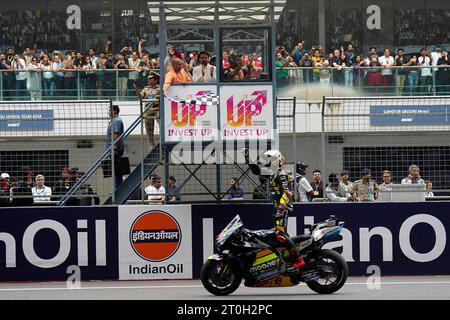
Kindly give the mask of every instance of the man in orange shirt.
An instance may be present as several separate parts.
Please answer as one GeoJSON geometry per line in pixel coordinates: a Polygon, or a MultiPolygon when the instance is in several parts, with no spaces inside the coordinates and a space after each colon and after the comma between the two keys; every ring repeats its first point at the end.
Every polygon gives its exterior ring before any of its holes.
{"type": "Polygon", "coordinates": [[[166,74],[163,88],[164,96],[167,96],[171,84],[178,83],[179,83],[183,84],[192,82],[192,78],[191,77],[184,69],[184,61],[180,59],[176,58],[172,58],[172,63],[171,61],[172,69],[166,74]]]}

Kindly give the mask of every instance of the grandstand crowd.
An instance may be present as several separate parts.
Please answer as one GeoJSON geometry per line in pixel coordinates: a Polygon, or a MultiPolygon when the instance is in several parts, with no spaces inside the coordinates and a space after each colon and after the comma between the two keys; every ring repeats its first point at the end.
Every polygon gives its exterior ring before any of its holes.
{"type": "MultiPolygon", "coordinates": [[[[437,45],[432,48],[423,48],[417,53],[406,55],[402,47],[395,50],[372,47],[368,53],[359,52],[349,43],[328,52],[318,45],[307,46],[303,40],[292,48],[277,46],[275,56],[276,76],[279,88],[307,83],[334,84],[350,87],[363,87],[371,93],[381,93],[401,95],[406,94],[412,95],[450,92],[450,64],[447,50],[437,45]]],[[[100,53],[91,48],[86,53],[69,50],[49,52],[35,48],[27,48],[22,52],[17,52],[11,47],[5,52],[0,54],[0,66],[3,96],[3,100],[25,99],[38,100],[77,96],[77,90],[81,92],[82,97],[125,97],[134,95],[134,85],[144,87],[147,83],[147,76],[151,70],[160,69],[160,58],[145,51],[144,46],[145,40],[142,38],[136,48],[125,47],[119,52],[112,52],[111,40],[100,53]]],[[[232,49],[228,49],[222,53],[222,61],[221,80],[246,80],[267,79],[270,72],[269,65],[263,61],[263,52],[247,52],[240,47],[232,49]]],[[[164,66],[166,72],[170,69],[172,56],[182,60],[184,69],[195,79],[194,68],[199,65],[200,51],[187,52],[170,44],[164,66]]],[[[215,65],[215,56],[208,53],[208,64],[215,65]]]]}

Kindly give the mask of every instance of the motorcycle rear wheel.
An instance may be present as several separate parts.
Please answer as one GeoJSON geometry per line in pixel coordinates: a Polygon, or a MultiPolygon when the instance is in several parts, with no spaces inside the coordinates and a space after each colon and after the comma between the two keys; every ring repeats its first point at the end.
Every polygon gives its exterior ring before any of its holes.
{"type": "Polygon", "coordinates": [[[240,268],[234,263],[228,261],[222,260],[207,260],[202,267],[200,275],[202,283],[206,290],[215,295],[228,295],[235,291],[239,286],[242,280],[242,274],[240,268]]]}
{"type": "Polygon", "coordinates": [[[316,280],[306,282],[307,286],[314,291],[320,294],[331,294],[339,290],[346,282],[348,274],[348,267],[346,262],[342,256],[333,250],[321,249],[314,257],[314,267],[318,272],[320,278],[316,280]],[[330,281],[330,278],[335,278],[335,280],[330,281]],[[326,281],[322,284],[321,282],[326,281]]]}

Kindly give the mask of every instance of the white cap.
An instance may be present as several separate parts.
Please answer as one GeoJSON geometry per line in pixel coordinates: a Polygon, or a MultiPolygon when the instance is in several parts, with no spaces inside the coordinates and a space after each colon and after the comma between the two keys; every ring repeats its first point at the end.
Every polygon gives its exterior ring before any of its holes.
{"type": "Polygon", "coordinates": [[[10,177],[8,173],[2,173],[0,176],[2,179],[10,178],[10,177]]]}

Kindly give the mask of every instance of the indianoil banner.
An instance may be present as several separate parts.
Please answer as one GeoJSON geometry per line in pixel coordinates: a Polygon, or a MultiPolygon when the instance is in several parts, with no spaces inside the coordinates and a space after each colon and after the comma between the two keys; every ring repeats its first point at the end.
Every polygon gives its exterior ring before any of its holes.
{"type": "Polygon", "coordinates": [[[220,88],[221,134],[223,140],[249,140],[262,139],[266,140],[273,139],[274,123],[273,96],[273,89],[271,85],[252,85],[248,86],[244,85],[238,86],[223,86],[220,88]]]}
{"type": "Polygon", "coordinates": [[[191,205],[172,205],[168,206],[156,205],[147,205],[145,206],[119,206],[119,280],[166,279],[192,279],[192,247],[191,224],[191,205]]]}

